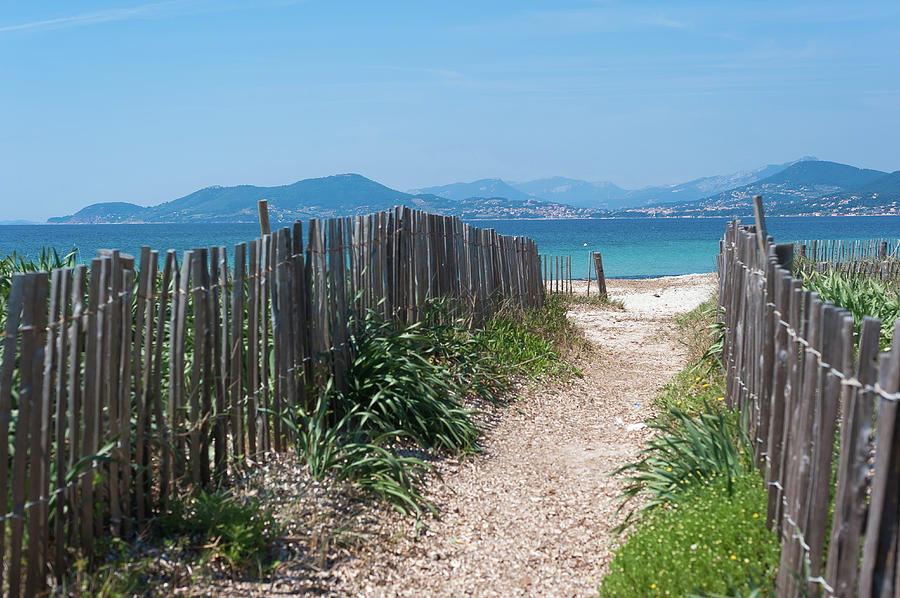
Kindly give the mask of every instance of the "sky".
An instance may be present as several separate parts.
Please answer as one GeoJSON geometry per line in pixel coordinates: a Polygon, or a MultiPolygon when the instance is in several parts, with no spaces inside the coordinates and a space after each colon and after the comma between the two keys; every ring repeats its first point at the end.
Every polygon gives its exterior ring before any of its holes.
{"type": "Polygon", "coordinates": [[[31,2],[0,0],[0,219],[45,220],[97,202],[124,201],[151,206],[211,185],[279,185],[313,177],[353,171],[400,190],[494,177],[517,181],[553,176],[612,181],[627,188],[673,183],[793,160],[804,155],[887,171],[900,170],[900,2],[810,2],[498,1],[412,2],[249,0],[92,1],[50,0],[31,2]]]}

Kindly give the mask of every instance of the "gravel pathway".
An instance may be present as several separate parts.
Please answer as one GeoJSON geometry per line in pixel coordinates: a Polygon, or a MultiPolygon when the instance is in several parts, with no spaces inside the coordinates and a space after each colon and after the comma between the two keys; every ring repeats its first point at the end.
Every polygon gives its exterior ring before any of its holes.
{"type": "Polygon", "coordinates": [[[463,463],[444,467],[444,484],[434,487],[432,496],[443,516],[416,539],[400,534],[392,541],[379,543],[335,568],[328,594],[362,596],[592,596],[611,555],[619,483],[606,474],[635,455],[649,432],[639,426],[652,412],[650,404],[657,389],[683,366],[683,352],[663,333],[672,317],[692,308],[711,295],[716,275],[692,275],[640,281],[609,280],[610,295],[625,302],[624,312],[581,305],[570,313],[597,349],[580,367],[586,376],[547,388],[534,387],[501,413],[484,437],[484,453],[463,463]]]}
{"type": "MultiPolygon", "coordinates": [[[[442,515],[417,532],[409,521],[384,507],[360,507],[341,493],[310,485],[294,464],[275,460],[259,471],[267,502],[299,535],[289,556],[263,581],[221,579],[179,586],[173,593],[200,596],[263,596],[267,598],[298,595],[383,597],[534,596],[570,597],[595,595],[616,539],[609,533],[618,522],[615,512],[621,485],[607,474],[635,456],[650,432],[641,423],[652,414],[651,402],[658,388],[684,366],[684,351],[671,340],[671,318],[698,305],[715,290],[714,273],[645,280],[609,280],[610,297],[624,301],[625,310],[578,305],[569,314],[595,348],[579,365],[585,377],[550,385],[534,384],[508,406],[485,409],[483,452],[462,461],[441,459],[434,462],[444,481],[434,480],[426,494],[442,515]],[[335,535],[334,529],[346,529],[346,541],[335,535]]],[[[575,287],[584,293],[586,282],[575,287]]]]}

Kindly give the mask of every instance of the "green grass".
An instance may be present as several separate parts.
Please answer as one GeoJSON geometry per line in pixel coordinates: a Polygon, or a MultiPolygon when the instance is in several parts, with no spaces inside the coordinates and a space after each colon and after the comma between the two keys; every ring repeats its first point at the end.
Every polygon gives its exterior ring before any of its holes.
{"type": "Polygon", "coordinates": [[[654,405],[661,411],[664,419],[673,409],[693,415],[703,413],[707,405],[718,406],[724,401],[725,381],[720,362],[721,344],[721,326],[715,322],[715,299],[710,299],[691,311],[677,317],[672,335],[675,341],[684,346],[688,356],[688,360],[692,365],[682,370],[669,382],[665,385],[654,399],[654,405]]]}
{"type": "Polygon", "coordinates": [[[160,518],[163,535],[170,539],[174,536],[186,536],[205,561],[223,561],[233,570],[243,570],[252,564],[259,572],[268,559],[272,541],[279,533],[274,519],[257,500],[250,498],[236,500],[227,490],[211,493],[202,492],[193,498],[172,503],[170,512],[160,518]]]}
{"type": "Polygon", "coordinates": [[[724,482],[705,482],[680,495],[679,500],[648,514],[630,536],[625,544],[616,550],[609,572],[603,580],[599,594],[601,598],[676,596],[695,594],[724,594],[749,593],[760,580],[773,579],[779,556],[778,538],[765,527],[766,493],[760,477],[754,473],[736,478],[730,494],[724,482]]]}
{"type": "Polygon", "coordinates": [[[534,379],[541,376],[564,377],[582,374],[570,361],[568,357],[588,349],[589,343],[566,316],[568,298],[562,295],[547,294],[543,308],[524,310],[508,307],[500,309],[476,334],[486,344],[486,349],[495,361],[508,371],[509,375],[524,375],[534,379]]]}
{"type": "Polygon", "coordinates": [[[471,413],[460,404],[467,394],[483,389],[474,379],[471,387],[464,385],[467,378],[457,370],[458,351],[451,350],[452,345],[440,343],[441,333],[424,331],[422,325],[397,327],[370,313],[361,332],[352,339],[356,355],[349,368],[344,392],[338,394],[340,404],[345,412],[357,406],[362,409],[363,424],[381,433],[401,431],[423,448],[461,452],[474,452],[478,447],[479,431],[470,418],[471,413]]]}
{"type": "Polygon", "coordinates": [[[358,325],[351,326],[355,357],[349,365],[343,386],[330,381],[311,411],[300,410],[284,420],[299,440],[296,449],[316,479],[350,483],[356,488],[386,502],[403,514],[420,516],[427,512],[438,513],[421,492],[426,480],[435,470],[425,460],[400,455],[402,450],[413,444],[429,453],[470,454],[478,451],[480,431],[474,422],[473,406],[481,400],[501,404],[511,377],[567,376],[577,372],[563,356],[581,338],[566,318],[566,302],[552,297],[542,309],[526,311],[504,307],[481,328],[472,330],[443,303],[434,303],[423,322],[404,327],[385,321],[372,312],[358,325]]]}

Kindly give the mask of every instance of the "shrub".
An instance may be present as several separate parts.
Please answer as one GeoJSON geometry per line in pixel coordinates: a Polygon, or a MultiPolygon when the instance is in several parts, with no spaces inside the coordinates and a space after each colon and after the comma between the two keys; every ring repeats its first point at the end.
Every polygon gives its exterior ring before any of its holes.
{"type": "Polygon", "coordinates": [[[623,545],[615,551],[614,558],[600,588],[600,598],[631,597],[684,596],[688,594],[747,594],[759,589],[760,580],[772,579],[779,556],[779,545],[776,535],[765,527],[766,492],[758,474],[747,474],[734,479],[730,491],[724,480],[706,481],[691,488],[679,496],[677,501],[648,513],[623,545]]]}
{"type": "Polygon", "coordinates": [[[51,247],[42,247],[40,255],[34,258],[22,256],[14,252],[4,256],[0,256],[0,332],[5,328],[8,295],[10,290],[13,274],[22,273],[44,271],[48,272],[57,268],[69,268],[75,266],[77,250],[73,250],[61,257],[57,250],[51,247]]]}

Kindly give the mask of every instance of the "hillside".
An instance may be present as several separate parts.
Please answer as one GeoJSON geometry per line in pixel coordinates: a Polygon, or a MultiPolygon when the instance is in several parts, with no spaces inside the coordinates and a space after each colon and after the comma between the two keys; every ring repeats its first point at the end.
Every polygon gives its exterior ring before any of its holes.
{"type": "Polygon", "coordinates": [[[303,180],[290,185],[267,187],[244,185],[230,187],[214,186],[205,188],[180,198],[151,207],[144,207],[122,202],[99,203],[88,206],[72,215],[49,219],[50,223],[173,223],[196,222],[254,222],[257,218],[257,201],[267,199],[272,222],[288,222],[301,219],[361,214],[388,209],[396,205],[405,205],[438,213],[462,216],[469,219],[488,218],[512,218],[583,217],[593,215],[587,210],[527,197],[505,198],[470,197],[450,200],[426,193],[408,194],[390,188],[357,174],[344,174],[303,180]]]}
{"type": "Polygon", "coordinates": [[[885,177],[884,189],[892,189],[898,182],[882,171],[863,169],[828,161],[802,161],[757,182],[713,195],[698,201],[673,203],[640,209],[627,210],[629,215],[682,216],[719,216],[728,217],[752,214],[752,196],[762,195],[768,215],[858,214],[892,213],[893,204],[883,202],[885,197],[878,194],[881,187],[876,182],[885,177]],[[863,194],[852,192],[856,188],[865,189],[870,185],[874,185],[868,195],[870,201],[862,201],[863,194]]]}
{"type": "Polygon", "coordinates": [[[631,191],[626,198],[629,206],[658,205],[676,202],[690,202],[702,199],[713,195],[756,183],[784,171],[792,166],[816,160],[816,158],[806,156],[794,161],[781,164],[763,166],[752,170],[735,172],[730,174],[698,178],[684,183],[667,186],[653,187],[631,191]]]}

